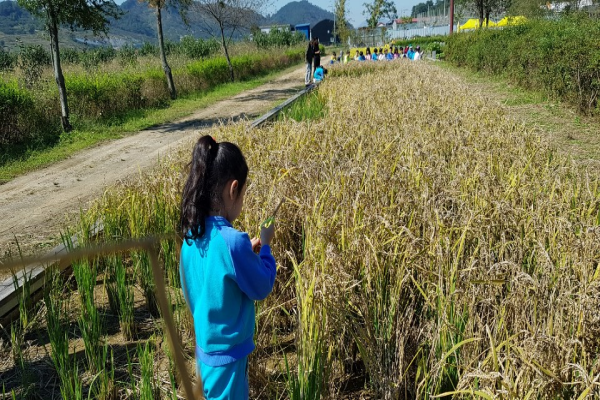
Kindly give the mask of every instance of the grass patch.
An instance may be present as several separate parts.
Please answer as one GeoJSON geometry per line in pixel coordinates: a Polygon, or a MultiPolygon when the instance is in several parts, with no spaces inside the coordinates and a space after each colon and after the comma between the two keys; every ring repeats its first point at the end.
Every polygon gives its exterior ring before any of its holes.
{"type": "Polygon", "coordinates": [[[280,120],[292,119],[298,122],[309,120],[317,120],[323,118],[327,115],[327,111],[326,102],[324,98],[320,96],[318,90],[314,90],[303,96],[297,100],[288,108],[282,111],[278,118],[280,120]]]}
{"type": "Polygon", "coordinates": [[[468,84],[469,88],[467,93],[474,91],[487,95],[489,99],[508,108],[511,115],[524,122],[529,129],[535,129],[551,143],[559,151],[585,163],[600,161],[600,137],[596,134],[600,129],[600,120],[596,117],[581,115],[576,107],[558,99],[552,98],[544,91],[524,88],[511,82],[511,78],[506,75],[492,75],[482,71],[476,71],[463,67],[459,67],[445,61],[434,64],[439,68],[449,72],[468,84]]]}
{"type": "Polygon", "coordinates": [[[62,134],[56,143],[52,143],[38,148],[28,149],[24,146],[14,146],[6,154],[2,155],[2,164],[0,168],[0,183],[4,183],[20,175],[65,159],[79,151],[110,140],[118,139],[145,129],[189,115],[199,109],[207,107],[219,101],[236,95],[244,91],[255,88],[279,76],[295,70],[296,66],[287,69],[242,82],[237,82],[220,85],[208,92],[196,93],[183,96],[172,102],[168,108],[134,110],[126,112],[122,116],[99,122],[81,122],[81,127],[68,134],[62,134]]]}

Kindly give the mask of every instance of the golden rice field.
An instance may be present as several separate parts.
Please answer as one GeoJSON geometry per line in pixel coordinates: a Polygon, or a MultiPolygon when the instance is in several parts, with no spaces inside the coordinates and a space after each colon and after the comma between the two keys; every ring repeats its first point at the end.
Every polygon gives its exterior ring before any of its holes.
{"type": "MultiPolygon", "coordinates": [[[[458,77],[431,64],[399,61],[374,65],[362,63],[335,68],[311,101],[326,108],[325,117],[300,121],[285,119],[260,129],[248,130],[246,124],[227,125],[211,132],[218,141],[233,141],[243,149],[251,171],[245,209],[236,226],[256,236],[261,222],[282,196],[288,199],[280,211],[273,249],[280,268],[274,293],[257,305],[257,347],[250,365],[251,398],[280,399],[405,399],[459,398],[510,399],[600,399],[600,182],[597,176],[551,149],[534,130],[511,118],[501,106],[476,93],[467,98],[461,94],[473,92],[458,77]]],[[[101,217],[106,223],[106,238],[138,237],[176,231],[180,193],[192,145],[164,161],[158,169],[135,182],[110,190],[83,219],[82,227],[101,217]]],[[[171,364],[162,344],[160,325],[151,337],[138,335],[149,328],[136,317],[126,338],[122,330],[129,322],[119,319],[121,330],[103,334],[95,341],[109,345],[150,341],[156,345],[153,368],[135,363],[133,376],[151,375],[154,392],[135,382],[121,386],[119,356],[104,362],[116,371],[102,396],[117,398],[145,398],[141,393],[169,399],[176,383],[166,372],[171,364]]],[[[193,346],[190,321],[183,311],[176,275],[178,242],[164,241],[161,252],[180,330],[192,370],[193,346]]],[[[143,282],[144,259],[136,254],[125,260],[136,303],[150,284],[143,282]]],[[[98,276],[109,276],[95,288],[97,308],[104,308],[111,279],[108,261],[98,263],[98,276]]]]}

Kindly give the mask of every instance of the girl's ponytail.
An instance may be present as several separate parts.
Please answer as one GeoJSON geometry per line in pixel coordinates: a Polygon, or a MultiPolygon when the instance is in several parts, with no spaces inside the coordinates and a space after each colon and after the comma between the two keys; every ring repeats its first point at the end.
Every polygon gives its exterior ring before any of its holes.
{"type": "Polygon", "coordinates": [[[238,180],[241,189],[247,181],[248,168],[245,159],[237,146],[228,142],[217,143],[212,136],[206,135],[199,139],[193,150],[192,159],[189,165],[190,173],[183,190],[181,208],[181,215],[180,224],[186,240],[194,240],[202,236],[205,232],[205,219],[209,216],[211,209],[218,207],[222,201],[221,196],[224,186],[228,181],[233,179],[238,180]]]}

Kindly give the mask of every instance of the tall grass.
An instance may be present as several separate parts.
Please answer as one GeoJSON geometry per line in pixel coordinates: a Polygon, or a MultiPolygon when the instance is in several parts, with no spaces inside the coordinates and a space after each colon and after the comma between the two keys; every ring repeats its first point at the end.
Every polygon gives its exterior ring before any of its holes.
{"type": "MultiPolygon", "coordinates": [[[[65,79],[72,119],[76,129],[100,123],[111,125],[120,123],[134,110],[167,107],[171,102],[163,73],[155,58],[146,57],[127,65],[108,61],[90,69],[75,65],[65,66],[65,79]]],[[[25,78],[21,71],[0,74],[0,147],[0,155],[15,156],[14,152],[24,147],[21,151],[32,148],[31,144],[36,144],[35,148],[54,145],[60,137],[59,127],[60,105],[56,96],[56,88],[51,69],[46,67],[38,81],[29,88],[23,88],[22,82],[25,78]]],[[[173,76],[179,95],[184,96],[209,90],[229,82],[228,67],[224,57],[216,56],[205,59],[190,58],[180,55],[172,61],[173,76]]],[[[234,51],[232,61],[237,82],[273,72],[298,63],[303,58],[303,49],[295,48],[283,51],[263,50],[259,54],[243,49],[234,51]]]]}

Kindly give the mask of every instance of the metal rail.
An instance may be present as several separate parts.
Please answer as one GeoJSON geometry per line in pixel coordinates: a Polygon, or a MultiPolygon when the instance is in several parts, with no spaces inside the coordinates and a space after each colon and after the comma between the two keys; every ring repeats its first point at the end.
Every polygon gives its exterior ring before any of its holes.
{"type": "Polygon", "coordinates": [[[272,109],[255,120],[250,124],[250,130],[258,127],[275,117],[282,111],[300,98],[316,88],[316,84],[311,84],[306,87],[276,107],[272,109]]]}

